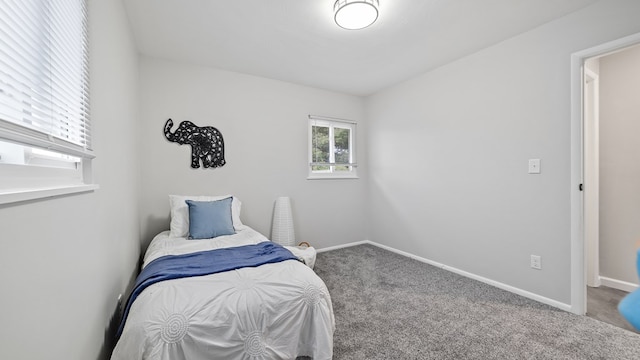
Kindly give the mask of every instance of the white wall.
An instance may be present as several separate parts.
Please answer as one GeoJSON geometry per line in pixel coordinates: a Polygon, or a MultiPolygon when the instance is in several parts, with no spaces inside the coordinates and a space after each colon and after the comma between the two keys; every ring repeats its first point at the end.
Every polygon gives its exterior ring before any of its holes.
{"type": "Polygon", "coordinates": [[[570,303],[570,57],[574,52],[640,31],[636,14],[640,13],[640,2],[618,0],[601,2],[376,94],[367,100],[370,219],[370,238],[374,241],[566,304],[570,303]],[[531,158],[542,158],[542,174],[527,175],[527,160],[531,158]],[[542,256],[542,270],[530,269],[530,254],[542,256]]]}
{"type": "Polygon", "coordinates": [[[128,22],[121,1],[89,0],[91,55],[91,103],[94,146],[97,157],[94,163],[95,177],[101,188],[96,192],[4,206],[0,207],[0,228],[2,232],[2,250],[0,254],[0,282],[3,286],[0,301],[0,359],[43,359],[86,360],[102,358],[105,328],[116,305],[116,297],[125,288],[136,265],[139,253],[138,193],[137,56],[129,31],[128,22]]]}
{"type": "Polygon", "coordinates": [[[600,228],[600,275],[608,278],[638,284],[638,277],[635,265],[637,243],[640,239],[640,142],[637,137],[640,132],[640,109],[639,105],[640,83],[640,45],[628,50],[600,58],[600,228]]]}
{"type": "MultiPolygon", "coordinates": [[[[141,122],[145,135],[142,140],[142,180],[141,223],[144,241],[149,242],[156,233],[169,228],[168,194],[235,194],[243,201],[242,221],[269,237],[271,226],[272,210],[276,197],[283,195],[291,196],[297,240],[310,242],[313,246],[324,247],[366,239],[364,205],[366,167],[358,168],[360,180],[307,180],[307,114],[313,114],[358,120],[358,147],[364,150],[364,102],[360,98],[242,74],[142,57],[141,62],[141,122]],[[181,121],[189,120],[200,126],[215,126],[224,136],[226,165],[215,169],[191,169],[190,164],[190,146],[167,141],[162,133],[167,118],[173,118],[175,129],[181,121]]],[[[364,155],[357,162],[364,162],[364,155]]]]}

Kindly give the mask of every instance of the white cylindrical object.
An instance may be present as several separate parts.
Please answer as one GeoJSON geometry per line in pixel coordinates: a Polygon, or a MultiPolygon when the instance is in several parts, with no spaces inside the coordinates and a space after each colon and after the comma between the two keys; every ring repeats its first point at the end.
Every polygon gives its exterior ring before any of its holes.
{"type": "Polygon", "coordinates": [[[295,237],[292,212],[290,198],[288,197],[278,197],[275,203],[273,216],[271,240],[281,245],[288,246],[295,246],[295,237]]]}

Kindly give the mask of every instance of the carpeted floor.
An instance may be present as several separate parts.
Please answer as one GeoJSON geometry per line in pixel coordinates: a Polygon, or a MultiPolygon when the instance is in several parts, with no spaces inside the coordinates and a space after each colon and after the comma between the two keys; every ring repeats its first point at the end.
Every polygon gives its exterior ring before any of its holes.
{"type": "Polygon", "coordinates": [[[318,254],[315,270],[325,282],[331,294],[336,318],[336,330],[334,336],[334,359],[484,359],[640,359],[640,335],[584,316],[578,316],[370,245],[362,245],[318,254]]]}

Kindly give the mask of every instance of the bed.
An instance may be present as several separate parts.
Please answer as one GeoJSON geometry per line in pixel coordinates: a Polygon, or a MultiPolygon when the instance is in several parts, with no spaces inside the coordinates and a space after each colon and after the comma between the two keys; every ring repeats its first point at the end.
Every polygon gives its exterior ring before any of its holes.
{"type": "Polygon", "coordinates": [[[314,272],[287,249],[271,242],[263,235],[239,221],[240,201],[233,197],[195,197],[171,196],[171,230],[160,233],[151,242],[144,256],[142,275],[163,261],[171,260],[182,267],[193,268],[194,257],[217,255],[217,260],[203,262],[234,265],[237,254],[245,256],[239,263],[253,259],[255,255],[246,255],[248,250],[267,252],[272,256],[285,254],[294,256],[257,265],[250,265],[205,275],[179,277],[151,283],[141,290],[125,311],[126,315],[119,330],[119,338],[112,354],[111,360],[149,360],[272,359],[293,359],[304,356],[317,360],[332,358],[335,323],[331,300],[325,284],[314,272]],[[194,208],[181,206],[185,199],[200,203],[217,203],[221,199],[230,199],[232,232],[210,238],[190,239],[194,224],[194,208]]]}

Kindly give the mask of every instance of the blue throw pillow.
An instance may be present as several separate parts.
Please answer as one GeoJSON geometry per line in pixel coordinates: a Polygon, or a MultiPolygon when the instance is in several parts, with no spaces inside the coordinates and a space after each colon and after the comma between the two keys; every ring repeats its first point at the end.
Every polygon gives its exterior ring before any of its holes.
{"type": "Polygon", "coordinates": [[[199,201],[187,200],[185,201],[188,206],[189,214],[189,239],[206,239],[213,238],[224,235],[231,235],[235,234],[232,218],[232,212],[231,208],[233,197],[215,201],[199,201]]]}

